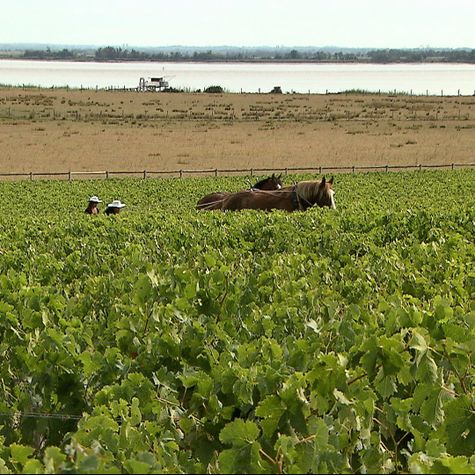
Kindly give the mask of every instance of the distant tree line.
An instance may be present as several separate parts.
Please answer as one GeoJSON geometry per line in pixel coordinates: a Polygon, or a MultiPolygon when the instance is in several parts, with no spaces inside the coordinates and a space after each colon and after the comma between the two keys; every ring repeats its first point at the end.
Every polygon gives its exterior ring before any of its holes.
{"type": "Polygon", "coordinates": [[[274,49],[250,49],[243,52],[237,52],[233,50],[215,51],[211,50],[201,51],[165,51],[153,52],[117,47],[108,46],[99,48],[90,54],[83,51],[64,49],[55,51],[49,48],[45,50],[24,50],[23,59],[66,60],[125,61],[169,61],[173,62],[188,61],[204,62],[235,61],[267,61],[271,62],[288,61],[325,62],[400,63],[441,62],[456,62],[475,63],[475,49],[458,49],[450,50],[428,49],[380,49],[357,52],[333,51],[298,49],[282,50],[278,48],[274,49]]]}
{"type": "Polygon", "coordinates": [[[28,49],[24,51],[23,56],[26,59],[36,59],[59,60],[73,60],[77,58],[77,52],[65,48],[57,51],[52,51],[49,47],[45,50],[30,50],[28,49]]]}
{"type": "Polygon", "coordinates": [[[394,49],[387,49],[385,50],[373,50],[366,53],[369,62],[380,63],[409,62],[462,62],[475,63],[475,49],[469,50],[444,50],[424,49],[416,50],[394,49]]]}

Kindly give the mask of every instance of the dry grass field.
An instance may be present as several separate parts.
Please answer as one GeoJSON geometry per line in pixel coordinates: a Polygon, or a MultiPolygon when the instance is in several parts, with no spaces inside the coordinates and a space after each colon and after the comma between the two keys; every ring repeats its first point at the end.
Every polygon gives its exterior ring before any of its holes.
{"type": "Polygon", "coordinates": [[[160,170],[226,168],[272,168],[324,166],[401,165],[475,163],[475,96],[449,97],[361,94],[304,95],[170,93],[144,93],[117,91],[3,88],[0,92],[0,173],[18,172],[126,170],[160,170]]]}

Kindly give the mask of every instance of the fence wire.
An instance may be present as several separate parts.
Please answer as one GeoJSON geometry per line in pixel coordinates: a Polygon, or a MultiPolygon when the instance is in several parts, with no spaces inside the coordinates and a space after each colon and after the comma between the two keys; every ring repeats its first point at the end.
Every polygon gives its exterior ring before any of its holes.
{"type": "MultiPolygon", "coordinates": [[[[71,414],[48,413],[28,412],[21,412],[18,411],[14,412],[0,412],[0,417],[15,418],[27,418],[42,419],[65,420],[79,420],[86,416],[85,415],[71,414]]],[[[123,417],[112,418],[118,422],[123,422],[123,417]]]]}

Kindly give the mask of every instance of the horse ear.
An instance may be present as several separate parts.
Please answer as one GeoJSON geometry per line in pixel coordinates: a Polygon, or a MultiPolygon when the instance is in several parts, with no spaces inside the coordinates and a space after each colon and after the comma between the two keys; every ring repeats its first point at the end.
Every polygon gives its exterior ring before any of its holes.
{"type": "Polygon", "coordinates": [[[275,171],[272,175],[272,178],[275,178],[275,171]]]}
{"type": "Polygon", "coordinates": [[[278,177],[278,179],[281,179],[282,175],[282,173],[280,173],[278,177]]]}
{"type": "Polygon", "coordinates": [[[320,186],[325,186],[326,182],[326,179],[324,175],[321,181],[320,186]]]}
{"type": "Polygon", "coordinates": [[[331,185],[333,185],[334,179],[334,177],[332,176],[328,183],[331,185]]]}

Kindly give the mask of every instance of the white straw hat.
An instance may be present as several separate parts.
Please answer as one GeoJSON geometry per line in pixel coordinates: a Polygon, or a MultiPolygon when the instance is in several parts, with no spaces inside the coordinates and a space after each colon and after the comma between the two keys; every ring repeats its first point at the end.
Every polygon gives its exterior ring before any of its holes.
{"type": "Polygon", "coordinates": [[[91,198],[90,196],[89,202],[100,203],[103,201],[101,200],[96,196],[92,196],[91,198]]]}
{"type": "Polygon", "coordinates": [[[111,202],[113,203],[108,204],[108,207],[113,208],[122,208],[126,206],[126,205],[119,200],[115,200],[111,202]]]}

